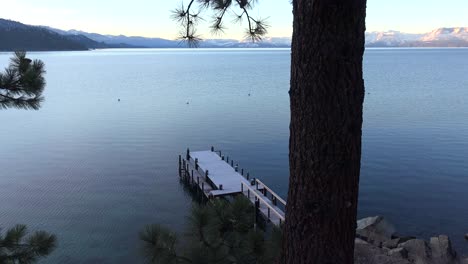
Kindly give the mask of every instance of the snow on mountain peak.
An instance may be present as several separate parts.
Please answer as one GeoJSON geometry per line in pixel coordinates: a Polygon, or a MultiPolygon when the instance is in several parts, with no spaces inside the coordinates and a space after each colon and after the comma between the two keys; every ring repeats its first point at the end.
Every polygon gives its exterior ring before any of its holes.
{"type": "Polygon", "coordinates": [[[434,30],[431,32],[425,35],[421,38],[421,41],[444,41],[461,40],[468,41],[468,27],[455,27],[453,28],[441,28],[434,30]]]}

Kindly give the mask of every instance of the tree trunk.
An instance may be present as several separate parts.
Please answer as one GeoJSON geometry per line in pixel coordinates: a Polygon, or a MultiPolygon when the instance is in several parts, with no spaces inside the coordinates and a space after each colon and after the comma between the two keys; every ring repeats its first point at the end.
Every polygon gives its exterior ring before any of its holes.
{"type": "Polygon", "coordinates": [[[291,80],[290,99],[291,103],[290,148],[289,158],[290,166],[290,179],[282,250],[280,264],[322,263],[344,264],[353,263],[354,244],[361,154],[362,114],[364,94],[364,83],[362,73],[362,63],[364,47],[366,0],[293,0],[294,25],[292,49],[291,80]]]}

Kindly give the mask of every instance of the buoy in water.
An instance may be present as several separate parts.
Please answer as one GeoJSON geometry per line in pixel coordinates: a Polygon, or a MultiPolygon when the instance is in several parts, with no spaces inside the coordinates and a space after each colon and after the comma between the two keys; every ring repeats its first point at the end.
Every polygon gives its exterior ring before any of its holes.
{"type": "Polygon", "coordinates": [[[119,97],[118,101],[120,102],[121,101],[119,97]]]}

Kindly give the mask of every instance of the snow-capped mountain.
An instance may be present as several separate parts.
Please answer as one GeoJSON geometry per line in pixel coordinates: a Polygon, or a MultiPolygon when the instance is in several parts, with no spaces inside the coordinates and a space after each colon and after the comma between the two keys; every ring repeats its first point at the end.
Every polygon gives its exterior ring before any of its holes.
{"type": "Polygon", "coordinates": [[[409,42],[416,41],[421,38],[424,34],[415,34],[405,33],[398,31],[387,31],[383,32],[366,32],[366,44],[369,46],[399,46],[409,42]]]}
{"type": "MultiPolygon", "coordinates": [[[[95,41],[115,45],[121,44],[124,45],[129,45],[134,47],[153,48],[175,48],[184,47],[179,41],[160,38],[151,38],[134,36],[114,35],[104,35],[76,30],[70,30],[66,31],[48,27],[44,27],[50,30],[63,35],[80,35],[85,36],[95,41]]],[[[204,39],[199,44],[200,47],[209,48],[263,48],[286,47],[290,47],[291,43],[291,38],[266,38],[262,41],[253,43],[249,41],[230,39],[204,39]]]]}
{"type": "MultiPolygon", "coordinates": [[[[106,35],[86,32],[78,30],[64,30],[43,26],[33,26],[27,25],[14,21],[0,19],[0,50],[12,50],[19,47],[28,50],[94,49],[97,48],[178,48],[186,46],[177,40],[171,40],[160,38],[152,38],[136,36],[112,35],[106,35]]],[[[374,32],[366,32],[366,47],[468,47],[468,27],[454,27],[452,28],[440,28],[426,34],[415,34],[396,31],[374,32]]],[[[251,42],[247,40],[221,39],[205,39],[201,41],[199,46],[203,48],[286,48],[291,46],[291,37],[269,37],[260,42],[251,42]]]]}
{"type": "MultiPolygon", "coordinates": [[[[454,28],[440,28],[426,34],[420,34],[408,33],[397,31],[371,32],[366,32],[366,46],[369,47],[468,47],[468,28],[458,27],[454,28]]],[[[66,31],[49,28],[54,31],[61,34],[83,35],[95,41],[115,45],[127,45],[135,47],[162,48],[161,47],[169,48],[184,47],[179,41],[170,40],[159,38],[133,37],[125,36],[121,35],[117,36],[96,34],[75,30],[66,31]]],[[[247,40],[221,39],[205,39],[200,42],[200,47],[211,48],[270,48],[291,47],[291,37],[269,37],[260,42],[253,43],[247,40]]]]}
{"type": "Polygon", "coordinates": [[[446,41],[461,40],[468,41],[468,27],[456,27],[452,28],[440,28],[433,31],[425,35],[421,38],[421,41],[446,41]]]}
{"type": "Polygon", "coordinates": [[[451,28],[440,28],[426,34],[413,34],[396,31],[376,32],[370,32],[366,33],[366,45],[372,47],[468,47],[468,27],[455,27],[451,28]]]}

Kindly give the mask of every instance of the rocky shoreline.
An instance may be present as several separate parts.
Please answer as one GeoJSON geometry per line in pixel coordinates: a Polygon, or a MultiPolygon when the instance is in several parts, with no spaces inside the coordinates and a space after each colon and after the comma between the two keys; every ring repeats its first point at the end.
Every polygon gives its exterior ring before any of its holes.
{"type": "Polygon", "coordinates": [[[395,228],[381,216],[375,216],[362,219],[357,222],[355,250],[355,264],[468,264],[468,258],[461,258],[452,247],[450,240],[447,235],[440,235],[436,237],[432,237],[429,241],[408,236],[401,237],[396,235],[395,228]]]}

